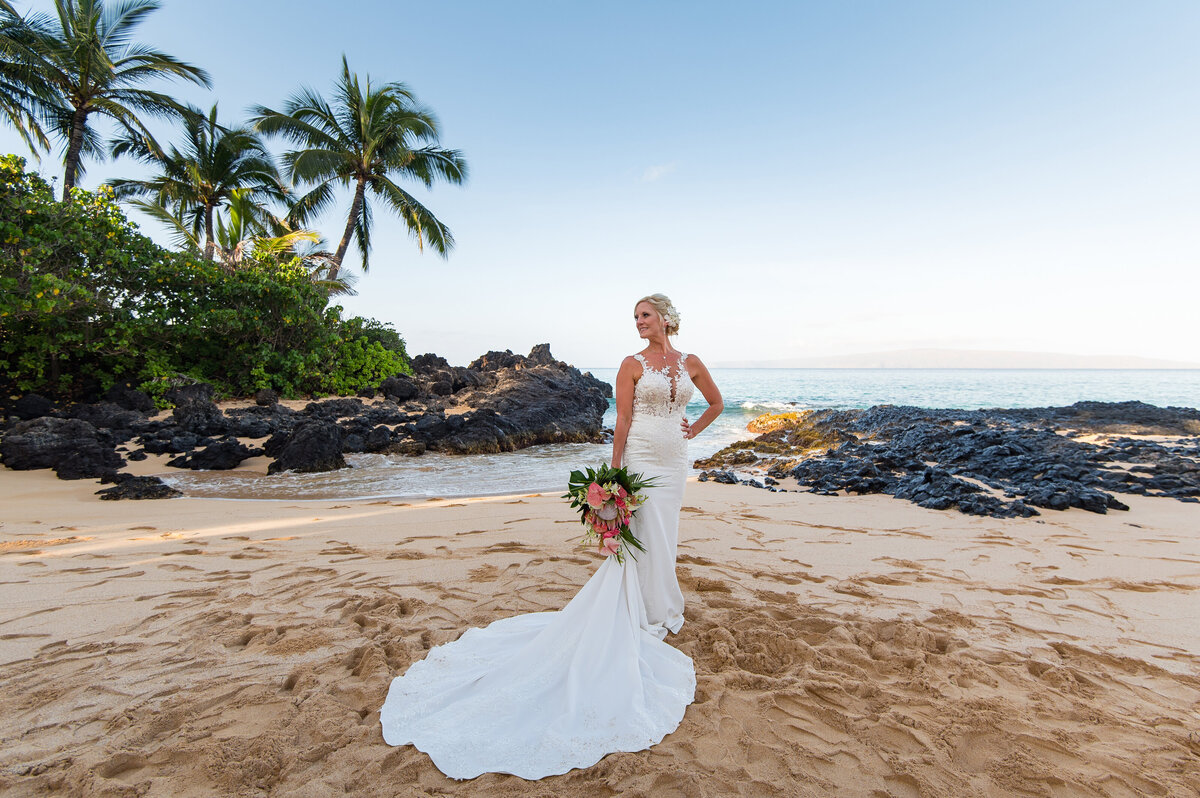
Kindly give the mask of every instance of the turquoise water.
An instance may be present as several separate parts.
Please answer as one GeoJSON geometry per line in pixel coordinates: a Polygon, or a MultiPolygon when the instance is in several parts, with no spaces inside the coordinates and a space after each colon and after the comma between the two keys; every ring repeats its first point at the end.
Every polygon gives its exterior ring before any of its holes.
{"type": "MultiPolygon", "coordinates": [[[[931,369],[925,370],[829,369],[712,369],[713,377],[723,395],[725,412],[688,446],[692,459],[704,457],[738,439],[749,437],[745,424],[762,413],[821,408],[866,408],[880,403],[966,409],[1068,405],[1081,400],[1116,401],[1138,400],[1162,406],[1200,407],[1200,371],[931,369]]],[[[353,468],[325,474],[284,474],[269,477],[246,472],[171,472],[163,476],[188,495],[245,499],[403,498],[456,497],[565,490],[566,475],[575,468],[607,459],[612,449],[605,445],[576,444],[534,447],[520,452],[462,457],[433,454],[412,458],[375,455],[347,456],[353,468]]],[[[707,406],[697,392],[687,414],[694,420],[707,406]]],[[[616,369],[592,369],[597,378],[613,382],[616,369]]],[[[604,425],[611,427],[616,414],[611,401],[604,425]]]]}
{"type": "MultiPolygon", "coordinates": [[[[712,376],[723,396],[726,412],[693,444],[696,457],[704,456],[745,435],[745,425],[759,414],[818,408],[850,409],[885,404],[964,409],[1061,406],[1084,400],[1120,402],[1135,399],[1160,406],[1200,407],[1200,370],[1036,370],[968,369],[712,369],[712,376]]],[[[688,407],[688,416],[695,419],[707,406],[697,391],[688,407]]],[[[593,375],[612,384],[617,369],[593,369],[593,375]]],[[[611,426],[616,414],[612,400],[604,424],[611,426]]]]}

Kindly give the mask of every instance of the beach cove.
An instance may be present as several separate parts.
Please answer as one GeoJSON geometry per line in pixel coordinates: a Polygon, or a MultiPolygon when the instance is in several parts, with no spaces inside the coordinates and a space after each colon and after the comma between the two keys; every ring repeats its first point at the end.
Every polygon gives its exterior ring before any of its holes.
{"type": "Polygon", "coordinates": [[[698,695],[678,731],[650,751],[611,754],[594,767],[531,784],[503,774],[454,783],[411,747],[391,749],[381,741],[377,714],[390,679],[435,646],[503,616],[562,607],[600,562],[579,547],[576,519],[556,494],[457,500],[254,502],[184,499],[155,502],[99,502],[93,480],[65,482],[43,472],[4,472],[0,493],[6,512],[0,529],[4,695],[0,785],[8,795],[322,795],[345,791],[360,795],[799,795],[803,796],[1182,795],[1200,793],[1200,634],[1194,621],[1200,578],[1200,505],[1129,495],[1130,511],[1100,515],[1074,509],[1029,519],[980,518],[922,508],[884,496],[830,497],[690,482],[685,495],[679,561],[688,621],[672,642],[697,662],[698,695]]]}

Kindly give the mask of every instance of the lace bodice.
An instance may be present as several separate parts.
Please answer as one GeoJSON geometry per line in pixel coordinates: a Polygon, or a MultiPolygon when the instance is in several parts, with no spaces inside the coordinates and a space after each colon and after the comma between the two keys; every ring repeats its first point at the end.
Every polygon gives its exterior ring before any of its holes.
{"type": "Polygon", "coordinates": [[[652,368],[640,353],[633,356],[643,367],[643,374],[635,385],[633,405],[634,416],[641,414],[660,417],[668,417],[682,415],[695,390],[685,365],[688,354],[680,352],[673,369],[669,363],[661,369],[652,368]]]}

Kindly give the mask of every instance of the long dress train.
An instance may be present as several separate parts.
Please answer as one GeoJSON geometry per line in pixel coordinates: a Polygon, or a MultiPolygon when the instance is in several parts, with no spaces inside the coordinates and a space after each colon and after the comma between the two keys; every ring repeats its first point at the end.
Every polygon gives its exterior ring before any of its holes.
{"type": "Polygon", "coordinates": [[[694,696],[695,676],[691,659],[662,640],[668,629],[677,630],[682,622],[683,600],[674,573],[679,513],[686,466],[686,446],[678,424],[692,387],[680,360],[678,380],[646,367],[637,385],[625,464],[659,481],[635,516],[635,530],[647,550],[621,564],[610,556],[562,610],[509,617],[466,632],[456,641],[437,647],[392,682],[380,715],[385,741],[392,745],[412,744],[428,754],[442,773],[461,780],[496,771],[532,780],[591,765],[610,752],[641,750],[655,744],[677,727],[694,696]]]}

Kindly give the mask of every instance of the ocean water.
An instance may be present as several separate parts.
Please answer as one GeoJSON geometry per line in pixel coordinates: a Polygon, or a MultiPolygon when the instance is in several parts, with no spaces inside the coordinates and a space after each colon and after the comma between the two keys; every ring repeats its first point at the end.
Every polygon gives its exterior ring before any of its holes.
{"type": "MultiPolygon", "coordinates": [[[[712,369],[713,378],[722,393],[725,409],[721,416],[688,446],[693,459],[705,457],[734,441],[748,437],[746,423],[764,413],[823,408],[864,408],[879,404],[969,409],[1068,405],[1081,400],[1116,401],[1138,400],[1161,406],[1200,407],[1200,370],[1183,370],[797,369],[712,369]]],[[[418,499],[526,493],[564,490],[568,473],[576,468],[606,460],[611,451],[610,445],[566,444],[534,447],[517,452],[492,455],[454,456],[431,453],[418,458],[363,454],[346,457],[352,468],[323,474],[288,474],[265,476],[244,472],[187,472],[171,470],[164,478],[189,496],[271,500],[379,498],[418,499]]],[[[707,405],[697,391],[687,410],[690,419],[699,416],[707,405]]],[[[595,377],[613,383],[617,369],[591,369],[595,377]]],[[[610,428],[616,416],[612,401],[603,423],[610,428]]]]}

